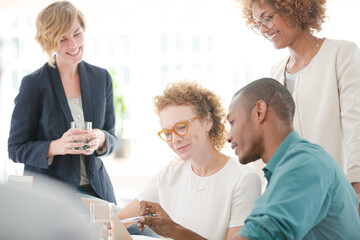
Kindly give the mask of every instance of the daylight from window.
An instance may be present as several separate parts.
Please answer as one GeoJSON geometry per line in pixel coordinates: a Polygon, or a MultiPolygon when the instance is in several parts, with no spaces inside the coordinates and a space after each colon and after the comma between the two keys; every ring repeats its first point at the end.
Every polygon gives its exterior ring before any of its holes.
{"type": "MultiPolygon", "coordinates": [[[[152,98],[161,93],[167,83],[183,79],[196,80],[222,97],[223,103],[226,109],[233,94],[247,83],[258,78],[267,76],[272,65],[288,54],[287,50],[275,50],[272,45],[262,37],[253,33],[251,29],[247,28],[236,3],[232,0],[214,0],[210,1],[200,0],[185,1],[175,0],[129,0],[113,1],[109,0],[97,1],[73,0],[74,5],[84,13],[87,23],[87,29],[85,33],[85,48],[84,61],[107,69],[111,74],[116,87],[114,93],[122,98],[126,109],[121,115],[117,113],[117,118],[122,121],[123,131],[122,138],[129,142],[128,156],[120,158],[108,157],[104,160],[118,196],[130,198],[138,193],[147,181],[169,161],[175,157],[168,147],[157,135],[160,127],[157,116],[154,112],[152,98]]],[[[0,182],[6,181],[8,174],[22,174],[22,165],[13,163],[7,156],[7,142],[14,99],[18,92],[22,77],[41,67],[48,59],[35,41],[35,19],[38,12],[52,1],[22,1],[18,0],[0,5],[0,110],[1,114],[0,151],[0,182]]],[[[360,45],[360,37],[352,19],[357,15],[356,9],[360,9],[360,1],[342,0],[333,0],[328,3],[327,20],[318,36],[330,38],[350,40],[360,45]]],[[[233,156],[229,148],[223,150],[233,156]]]]}

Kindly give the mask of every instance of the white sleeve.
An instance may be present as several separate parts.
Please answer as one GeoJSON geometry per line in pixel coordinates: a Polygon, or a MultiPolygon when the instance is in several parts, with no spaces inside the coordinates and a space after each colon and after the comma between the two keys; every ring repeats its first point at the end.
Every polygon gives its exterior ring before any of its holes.
{"type": "Polygon", "coordinates": [[[339,52],[336,64],[336,68],[340,102],[341,118],[344,133],[347,164],[347,170],[348,168],[347,176],[350,182],[360,182],[360,50],[355,43],[347,42],[342,47],[339,52]]]}
{"type": "Polygon", "coordinates": [[[244,225],[246,219],[249,215],[253,208],[255,202],[261,193],[261,182],[259,176],[255,173],[251,173],[242,178],[241,178],[237,184],[232,196],[232,203],[229,224],[229,228],[233,227],[242,226],[244,225]]]}

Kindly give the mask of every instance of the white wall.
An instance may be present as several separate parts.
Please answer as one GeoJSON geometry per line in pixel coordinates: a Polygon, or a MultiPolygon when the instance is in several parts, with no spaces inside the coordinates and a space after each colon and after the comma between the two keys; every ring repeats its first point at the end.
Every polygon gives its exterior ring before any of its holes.
{"type": "MultiPolygon", "coordinates": [[[[271,44],[245,27],[241,14],[232,0],[194,0],[190,1],[178,0],[127,0],[115,1],[107,0],[100,1],[73,0],[74,5],[83,11],[87,20],[86,45],[84,60],[107,69],[114,68],[118,73],[116,77],[131,111],[126,122],[125,135],[133,139],[132,157],[126,162],[114,162],[110,159],[106,159],[111,177],[119,182],[119,188],[126,187],[120,184],[123,176],[137,176],[143,180],[134,188],[142,186],[147,178],[151,176],[173,156],[168,148],[155,134],[160,128],[152,107],[152,97],[162,92],[166,82],[185,78],[190,80],[197,79],[222,97],[226,107],[233,93],[249,81],[266,76],[271,65],[287,54],[287,50],[276,51],[271,44]],[[164,41],[168,49],[164,52],[164,41]]],[[[2,44],[0,55],[2,73],[0,77],[0,123],[2,127],[0,134],[0,181],[4,181],[10,173],[21,173],[22,166],[14,165],[7,157],[7,140],[13,103],[22,77],[40,67],[47,59],[33,39],[35,34],[34,20],[38,12],[52,1],[2,0],[0,4],[0,40],[2,44]]],[[[354,18],[360,8],[360,1],[342,0],[333,0],[328,3],[328,19],[318,36],[331,38],[352,40],[360,46],[360,38],[354,18]]]]}

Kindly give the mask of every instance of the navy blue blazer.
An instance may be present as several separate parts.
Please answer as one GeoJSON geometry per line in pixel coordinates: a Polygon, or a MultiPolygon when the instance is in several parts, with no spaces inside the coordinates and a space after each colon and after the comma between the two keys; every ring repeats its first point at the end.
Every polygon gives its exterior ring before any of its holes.
{"type": "MultiPolygon", "coordinates": [[[[8,142],[8,148],[9,158],[18,163],[24,163],[25,167],[24,174],[40,173],[67,183],[77,188],[80,182],[80,155],[56,155],[51,165],[48,165],[47,154],[50,142],[60,138],[70,128],[70,124],[73,120],[58,69],[51,67],[46,63],[43,67],[28,75],[23,78],[18,94],[15,100],[15,105],[11,121],[11,127],[8,142]]],[[[79,65],[79,71],[82,103],[85,121],[91,121],[93,127],[103,130],[106,136],[107,151],[106,156],[114,151],[117,141],[115,134],[115,118],[113,100],[113,89],[111,77],[106,70],[89,64],[83,61],[79,65]]],[[[94,190],[102,199],[116,203],[114,192],[110,179],[102,162],[95,153],[85,157],[85,161],[88,179],[94,190]]]]}

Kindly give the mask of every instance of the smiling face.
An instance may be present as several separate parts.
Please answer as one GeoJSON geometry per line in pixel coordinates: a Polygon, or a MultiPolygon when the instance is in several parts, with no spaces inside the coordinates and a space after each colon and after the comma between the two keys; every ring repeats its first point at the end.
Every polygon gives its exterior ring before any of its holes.
{"type": "Polygon", "coordinates": [[[273,26],[270,30],[262,26],[261,28],[261,32],[265,38],[272,42],[276,49],[280,49],[288,47],[292,45],[302,31],[298,28],[291,26],[285,21],[280,12],[276,12],[276,9],[269,4],[268,3],[260,4],[258,2],[254,2],[252,6],[253,20],[256,22],[261,22],[261,20],[270,16],[273,23],[273,26]]]}
{"type": "MultiPolygon", "coordinates": [[[[240,163],[245,164],[258,160],[260,158],[261,150],[261,143],[253,123],[252,116],[246,113],[241,105],[239,98],[241,96],[236,96],[230,105],[229,109],[228,120],[230,124],[231,128],[228,137],[228,141],[235,152],[239,159],[240,163]]],[[[254,110],[249,114],[253,114],[254,110]]]]}
{"type": "MultiPolygon", "coordinates": [[[[209,136],[209,132],[211,128],[211,121],[204,119],[195,119],[188,127],[188,133],[184,136],[179,136],[172,132],[172,140],[168,144],[171,149],[183,160],[188,160],[195,157],[201,156],[203,151],[211,146],[209,136]]],[[[159,118],[162,129],[172,129],[175,124],[186,121],[198,115],[193,109],[193,107],[188,105],[169,105],[162,109],[159,113],[159,118]]]]}
{"type": "Polygon", "coordinates": [[[79,22],[76,22],[72,28],[65,34],[60,38],[60,48],[57,50],[56,55],[56,61],[58,65],[76,65],[81,62],[83,54],[84,44],[84,32],[79,22]]]}

